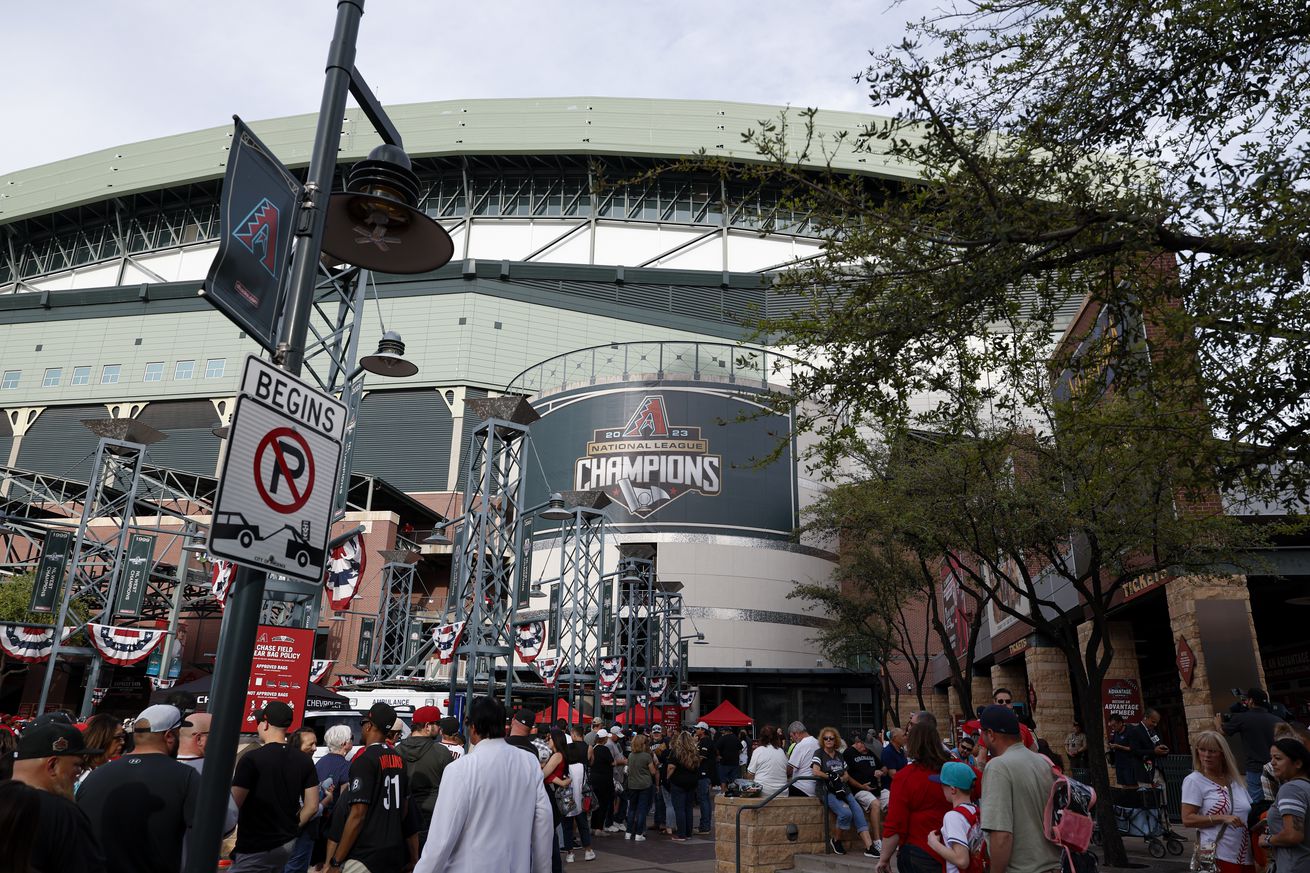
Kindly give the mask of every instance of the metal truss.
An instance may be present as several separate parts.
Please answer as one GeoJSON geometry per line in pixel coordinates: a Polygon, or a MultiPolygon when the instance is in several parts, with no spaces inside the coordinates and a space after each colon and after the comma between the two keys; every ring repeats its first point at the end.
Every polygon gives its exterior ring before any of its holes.
{"type": "Polygon", "coordinates": [[[469,399],[468,407],[485,421],[472,432],[467,453],[463,522],[454,547],[454,560],[458,562],[458,575],[453,574],[451,589],[456,620],[466,621],[463,641],[455,653],[464,661],[466,693],[470,699],[477,688],[494,697],[499,668],[505,672],[504,698],[508,707],[513,684],[514,628],[521,598],[528,596],[519,584],[518,561],[522,555],[526,461],[530,440],[528,426],[539,416],[521,396],[469,399]]]}
{"type": "Polygon", "coordinates": [[[656,621],[655,655],[650,675],[669,677],[669,687],[665,695],[665,701],[672,700],[676,705],[678,693],[685,691],[687,671],[685,644],[682,638],[683,606],[683,596],[680,590],[667,590],[675,585],[680,589],[680,583],[658,583],[654,592],[656,621]]]}
{"type": "Polygon", "coordinates": [[[404,549],[382,550],[380,554],[386,562],[382,569],[382,588],[379,609],[378,629],[369,670],[370,679],[390,679],[401,670],[412,657],[414,647],[411,642],[413,593],[417,572],[418,552],[404,549]]]}
{"type": "Polygon", "coordinates": [[[655,637],[658,626],[655,616],[655,570],[653,561],[629,557],[623,559],[618,572],[615,618],[615,648],[624,658],[623,673],[625,712],[630,710],[645,677],[649,676],[659,647],[655,637]]]}
{"type": "MultiPolygon", "coordinates": [[[[604,568],[605,547],[608,530],[608,518],[601,510],[603,503],[593,500],[590,505],[574,505],[572,517],[560,525],[560,574],[555,580],[543,580],[542,587],[550,585],[549,638],[553,643],[560,664],[555,688],[564,689],[569,705],[580,711],[583,696],[589,688],[594,695],[593,712],[599,712],[598,663],[601,656],[609,654],[613,643],[611,577],[606,576],[604,568]]],[[[563,496],[567,506],[576,492],[565,492],[563,496]]]]}

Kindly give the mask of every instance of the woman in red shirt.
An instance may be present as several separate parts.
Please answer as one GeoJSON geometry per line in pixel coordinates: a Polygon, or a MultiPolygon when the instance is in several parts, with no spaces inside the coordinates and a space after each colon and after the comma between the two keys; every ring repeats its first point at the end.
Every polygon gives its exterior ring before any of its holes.
{"type": "Polygon", "coordinates": [[[911,727],[908,735],[906,752],[912,763],[896,773],[892,783],[887,811],[884,819],[882,851],[877,871],[887,873],[892,869],[892,859],[899,849],[900,858],[898,864],[899,873],[940,873],[944,869],[942,860],[929,848],[928,835],[941,827],[943,816],[951,807],[938,783],[931,781],[929,777],[939,775],[943,764],[950,758],[934,725],[920,721],[911,727]]]}

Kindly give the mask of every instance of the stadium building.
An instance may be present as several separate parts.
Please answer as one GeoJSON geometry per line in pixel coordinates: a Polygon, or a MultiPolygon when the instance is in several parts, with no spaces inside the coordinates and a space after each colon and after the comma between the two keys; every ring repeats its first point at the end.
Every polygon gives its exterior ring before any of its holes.
{"type": "MultiPolygon", "coordinates": [[[[802,511],[822,483],[788,446],[779,462],[757,467],[788,422],[758,415],[766,391],[787,385],[767,350],[743,348],[748,312],[782,312],[792,302],[772,291],[771,275],[822,250],[804,215],[781,214],[777,197],[690,170],[647,171],[704,153],[746,161],[755,156],[739,135],[783,108],[717,102],[563,98],[435,102],[389,108],[423,185],[421,207],[447,229],[456,249],[450,264],[426,275],[372,277],[361,347],[371,349],[385,328],[402,333],[416,376],[366,382],[355,435],[350,523],[364,523],[373,555],[459,511],[466,444],[478,421],[466,401],[500,393],[527,393],[542,417],[533,427],[534,500],[556,490],[606,488],[618,549],[654,559],[659,577],[682,582],[686,619],[705,644],[688,648],[690,684],[701,689],[695,712],[729,700],[761,722],[806,718],[857,727],[877,721],[877,677],[825,661],[811,640],[823,620],[787,597],[795,582],[828,579],[833,555],[792,535],[802,511]]],[[[197,294],[217,248],[219,194],[232,132],[222,127],[113,148],[0,177],[0,461],[11,476],[65,483],[71,494],[88,476],[97,438],[80,421],[132,418],[166,435],[149,449],[150,463],[212,484],[224,447],[213,431],[229,423],[243,359],[259,347],[197,294]]],[[[316,657],[335,659],[338,675],[352,676],[367,615],[380,607],[376,559],[349,614],[318,621],[316,657]]],[[[251,125],[277,156],[297,173],[307,165],[315,118],[299,115],[251,125]]],[[[420,567],[414,614],[436,619],[449,582],[450,548],[427,546],[420,567]]],[[[219,612],[189,612],[185,668],[212,665],[219,612]]],[[[352,109],[342,133],[339,166],[343,171],[378,143],[368,121],[352,109]]],[[[834,169],[894,181],[910,174],[875,154],[838,156],[834,169]]],[[[0,689],[0,710],[32,703],[32,681],[12,677],[0,689]]],[[[819,133],[857,129],[871,120],[859,114],[819,113],[819,133]]],[[[79,677],[74,664],[65,677],[70,699],[79,677]]],[[[113,682],[130,685],[130,670],[119,670],[113,682]]]]}

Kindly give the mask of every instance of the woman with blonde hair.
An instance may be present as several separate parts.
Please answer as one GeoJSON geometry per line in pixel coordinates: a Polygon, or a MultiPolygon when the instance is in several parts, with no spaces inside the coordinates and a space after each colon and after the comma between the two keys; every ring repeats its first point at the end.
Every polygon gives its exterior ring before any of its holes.
{"type": "Polygon", "coordinates": [[[1243,775],[1238,768],[1226,739],[1217,731],[1203,731],[1192,740],[1194,771],[1183,780],[1181,791],[1182,826],[1198,828],[1198,853],[1213,851],[1217,868],[1222,873],[1254,873],[1255,868],[1247,826],[1248,817],[1252,806],[1243,775]]]}
{"type": "Polygon", "coordinates": [[[672,740],[665,774],[670,788],[675,814],[676,831],[672,838],[675,842],[682,842],[690,838],[692,825],[693,807],[700,774],[700,753],[695,739],[688,733],[684,731],[676,734],[672,740]]]}
{"type": "Polygon", "coordinates": [[[814,776],[819,777],[818,792],[824,799],[827,807],[837,817],[836,832],[829,842],[835,854],[842,855],[846,853],[841,838],[842,831],[850,829],[855,831],[864,844],[865,856],[876,857],[866,817],[849,784],[850,778],[842,753],[844,745],[836,728],[827,726],[820,730],[818,737],[820,745],[811,762],[811,770],[814,776]]]}

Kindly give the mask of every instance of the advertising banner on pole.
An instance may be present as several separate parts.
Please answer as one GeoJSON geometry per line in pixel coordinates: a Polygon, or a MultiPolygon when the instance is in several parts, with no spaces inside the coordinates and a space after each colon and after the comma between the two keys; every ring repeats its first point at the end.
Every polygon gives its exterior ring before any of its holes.
{"type": "Polygon", "coordinates": [[[276,700],[288,704],[293,712],[293,727],[298,726],[304,713],[313,653],[314,629],[308,629],[260,625],[257,633],[246,699],[243,732],[254,732],[256,728],[256,716],[266,703],[276,700]]]}
{"type": "Polygon", "coordinates": [[[67,574],[67,563],[72,544],[73,535],[72,531],[52,530],[47,533],[32,590],[32,595],[29,605],[29,611],[39,613],[53,613],[57,603],[62,586],[67,574]]]}
{"type": "Polygon", "coordinates": [[[372,655],[376,625],[376,618],[361,618],[356,656],[354,664],[358,669],[368,670],[372,655]]]}
{"type": "Polygon", "coordinates": [[[278,316],[281,312],[301,196],[301,184],[239,118],[235,118],[235,126],[221,195],[219,247],[201,293],[213,305],[268,351],[275,349],[278,316]]]}
{"type": "Polygon", "coordinates": [[[532,541],[532,519],[528,518],[523,521],[521,560],[517,568],[517,585],[516,596],[518,609],[526,609],[530,606],[531,588],[533,539],[532,541]]]}
{"type": "Polygon", "coordinates": [[[154,534],[133,534],[129,538],[124,565],[117,587],[115,614],[124,617],[140,617],[144,600],[150,571],[153,565],[153,557],[156,538],[154,534]]]}

